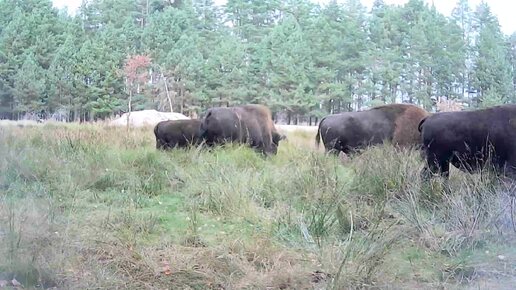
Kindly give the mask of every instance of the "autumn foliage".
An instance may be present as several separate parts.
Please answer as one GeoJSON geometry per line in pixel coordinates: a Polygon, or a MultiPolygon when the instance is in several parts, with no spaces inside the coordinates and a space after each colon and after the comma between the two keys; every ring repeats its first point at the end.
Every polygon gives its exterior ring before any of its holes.
{"type": "Polygon", "coordinates": [[[124,74],[127,79],[128,84],[132,84],[136,83],[138,84],[142,84],[146,82],[149,76],[148,69],[151,64],[151,58],[146,55],[133,55],[127,57],[123,68],[124,74]]]}

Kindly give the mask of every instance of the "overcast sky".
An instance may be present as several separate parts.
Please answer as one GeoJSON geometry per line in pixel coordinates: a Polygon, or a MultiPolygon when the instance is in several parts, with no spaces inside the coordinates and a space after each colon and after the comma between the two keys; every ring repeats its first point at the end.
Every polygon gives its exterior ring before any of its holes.
{"type": "MultiPolygon", "coordinates": [[[[493,13],[498,17],[502,30],[506,34],[511,34],[516,31],[516,17],[513,16],[516,9],[516,1],[512,0],[483,0],[490,6],[493,13]]],[[[448,17],[450,15],[453,8],[457,2],[457,0],[424,0],[428,3],[434,3],[438,11],[439,11],[448,17]]],[[[73,12],[80,4],[82,0],[53,0],[54,6],[61,8],[67,6],[70,12],[73,12]]],[[[385,3],[390,4],[403,4],[409,1],[407,0],[384,0],[385,3]]],[[[473,10],[482,0],[468,0],[473,10]]],[[[374,0],[360,0],[369,8],[370,8],[374,0]]],[[[214,2],[221,5],[226,3],[226,0],[214,0],[214,2]]],[[[328,2],[328,0],[312,0],[315,2],[324,3],[328,2]]]]}

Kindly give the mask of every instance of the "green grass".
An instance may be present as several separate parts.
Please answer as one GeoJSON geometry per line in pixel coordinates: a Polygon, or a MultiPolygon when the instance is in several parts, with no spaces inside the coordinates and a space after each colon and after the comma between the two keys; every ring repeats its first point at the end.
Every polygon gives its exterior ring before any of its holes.
{"type": "Polygon", "coordinates": [[[313,135],[306,133],[290,133],[286,142],[282,141],[278,155],[266,158],[245,147],[234,145],[208,151],[198,148],[183,149],[164,152],[155,150],[152,128],[130,130],[90,125],[71,124],[66,126],[0,127],[0,280],[10,280],[14,277],[27,288],[56,287],[63,289],[117,288],[242,289],[330,289],[379,287],[397,289],[448,287],[466,287],[489,277],[512,277],[516,261],[511,190],[485,176],[470,176],[454,170],[448,186],[436,181],[429,185],[421,184],[418,176],[423,163],[416,151],[396,149],[387,144],[369,149],[345,162],[315,149],[313,135]]]}

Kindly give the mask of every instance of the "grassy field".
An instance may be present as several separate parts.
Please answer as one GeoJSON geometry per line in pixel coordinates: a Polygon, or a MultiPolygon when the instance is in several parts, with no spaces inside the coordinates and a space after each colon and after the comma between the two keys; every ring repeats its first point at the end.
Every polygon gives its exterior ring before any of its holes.
{"type": "Polygon", "coordinates": [[[372,148],[346,161],[314,149],[314,134],[290,132],[288,142],[282,142],[277,156],[264,158],[244,146],[230,146],[209,152],[196,148],[159,153],[155,148],[152,128],[127,130],[96,125],[46,125],[40,126],[0,126],[0,282],[19,281],[25,288],[92,289],[346,289],[363,288],[386,289],[510,289],[516,282],[515,198],[509,185],[499,182],[489,175],[467,175],[454,170],[447,186],[439,180],[422,185],[418,174],[423,165],[418,152],[396,149],[388,144],[372,148]]]}

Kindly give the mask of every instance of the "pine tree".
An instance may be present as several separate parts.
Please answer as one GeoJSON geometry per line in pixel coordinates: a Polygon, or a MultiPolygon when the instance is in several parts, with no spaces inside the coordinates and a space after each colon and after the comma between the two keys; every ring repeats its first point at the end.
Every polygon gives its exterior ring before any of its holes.
{"type": "Polygon", "coordinates": [[[477,36],[475,42],[474,84],[478,90],[481,98],[482,106],[486,106],[501,103],[514,102],[514,93],[512,85],[512,71],[509,59],[509,51],[502,33],[497,19],[492,14],[489,7],[486,3],[481,3],[477,8],[475,15],[475,21],[477,36]]]}
{"type": "Polygon", "coordinates": [[[458,0],[456,5],[452,12],[452,18],[455,22],[460,28],[462,32],[462,36],[463,42],[465,46],[463,52],[465,61],[463,69],[460,73],[461,90],[461,94],[464,98],[468,92],[472,81],[471,77],[473,68],[473,43],[474,39],[473,22],[473,13],[470,7],[468,0],[458,0]]]}
{"type": "Polygon", "coordinates": [[[24,59],[21,67],[13,77],[14,85],[13,95],[15,104],[14,107],[14,111],[19,114],[28,113],[37,113],[44,112],[46,100],[45,91],[46,86],[44,69],[37,63],[34,53],[29,52],[22,56],[24,59]]]}
{"type": "MultiPolygon", "coordinates": [[[[33,108],[42,109],[40,105],[34,106],[23,103],[24,108],[20,108],[19,95],[15,97],[17,88],[15,83],[27,85],[27,82],[21,82],[22,76],[18,74],[23,65],[28,66],[32,60],[36,62],[35,66],[43,76],[45,72],[49,67],[56,49],[64,42],[64,29],[69,18],[60,14],[52,6],[52,2],[48,0],[29,0],[25,1],[0,1],[0,87],[2,91],[0,95],[0,107],[4,116],[13,117],[14,110],[18,112],[33,108]]],[[[45,87],[38,98],[44,100],[48,94],[45,87]]],[[[18,92],[24,89],[19,88],[18,92]]]]}
{"type": "Polygon", "coordinates": [[[309,77],[307,74],[308,70],[311,65],[309,46],[304,37],[302,29],[294,16],[289,15],[273,29],[268,39],[270,55],[270,64],[268,67],[268,74],[271,80],[270,85],[272,94],[268,100],[271,107],[277,110],[285,110],[290,114],[307,114],[316,104],[315,99],[310,97],[313,93],[313,89],[310,84],[309,77]]]}

